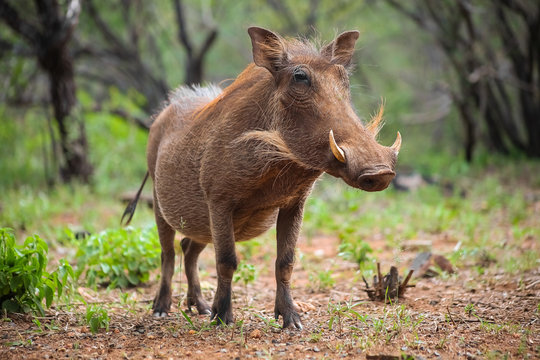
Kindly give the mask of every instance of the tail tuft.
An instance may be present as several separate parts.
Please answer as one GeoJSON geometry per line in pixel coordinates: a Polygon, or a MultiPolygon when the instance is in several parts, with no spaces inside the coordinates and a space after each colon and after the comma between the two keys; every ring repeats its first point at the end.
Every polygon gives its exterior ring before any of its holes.
{"type": "Polygon", "coordinates": [[[140,187],[135,196],[129,203],[126,208],[122,216],[121,221],[121,226],[125,226],[129,225],[132,219],[138,203],[140,195],[148,178],[149,174],[149,172],[147,172],[140,187]],[[128,217],[127,219],[124,223],[124,219],[127,215],[128,217]]]}

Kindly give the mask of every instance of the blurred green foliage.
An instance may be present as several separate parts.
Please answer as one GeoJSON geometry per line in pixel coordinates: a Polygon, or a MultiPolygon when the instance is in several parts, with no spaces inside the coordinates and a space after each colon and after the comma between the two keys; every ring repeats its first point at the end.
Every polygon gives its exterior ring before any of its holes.
{"type": "Polygon", "coordinates": [[[55,297],[59,299],[64,295],[69,296],[76,284],[76,279],[72,268],[65,260],[61,260],[57,269],[49,274],[46,269],[48,262],[48,245],[37,235],[27,238],[22,246],[16,244],[15,237],[12,230],[7,228],[0,228],[0,308],[8,312],[32,312],[44,316],[44,307],[49,308],[52,304],[55,297]]]}
{"type": "Polygon", "coordinates": [[[89,286],[106,285],[110,288],[135,286],[148,281],[151,271],[159,267],[160,261],[160,246],[156,228],[151,227],[144,229],[131,228],[123,229],[109,229],[96,234],[84,237],[78,246],[77,255],[77,274],[84,274],[85,281],[89,286]]]}

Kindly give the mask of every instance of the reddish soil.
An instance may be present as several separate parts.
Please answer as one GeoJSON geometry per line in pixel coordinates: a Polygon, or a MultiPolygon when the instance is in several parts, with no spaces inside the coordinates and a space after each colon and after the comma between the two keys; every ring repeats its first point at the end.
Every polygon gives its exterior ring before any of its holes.
{"type": "MultiPolygon", "coordinates": [[[[295,269],[293,295],[302,311],[303,330],[275,328],[269,320],[273,315],[274,288],[272,243],[264,245],[257,256],[248,261],[259,269],[258,279],[246,289],[239,283],[234,286],[234,309],[237,325],[233,327],[215,327],[209,325],[208,317],[191,314],[193,328],[174,305],[170,318],[154,319],[151,315],[151,300],[157,287],[156,275],[148,286],[126,290],[131,295],[128,303],[121,304],[119,291],[80,289],[81,295],[89,302],[103,303],[110,317],[110,328],[93,335],[84,323],[85,308],[82,304],[51,309],[46,317],[40,318],[41,332],[28,315],[9,314],[0,324],[0,359],[82,358],[87,359],[222,359],[274,358],[283,359],[356,358],[365,359],[367,355],[408,355],[418,359],[540,358],[540,269],[510,276],[492,266],[482,275],[472,268],[457,269],[457,274],[427,279],[412,279],[416,286],[409,289],[405,297],[392,304],[369,301],[355,265],[336,257],[338,239],[330,237],[316,237],[308,245],[303,238],[299,245],[302,256],[295,269]],[[330,270],[335,284],[328,289],[320,289],[308,274],[322,270],[330,270]],[[352,312],[346,308],[338,319],[335,309],[339,304],[344,307],[355,305],[352,312]],[[363,322],[354,312],[365,317],[363,322]],[[328,323],[335,316],[332,327],[328,323]]],[[[383,243],[372,242],[371,247],[382,250],[373,255],[380,259],[385,272],[398,258],[402,265],[400,271],[405,271],[409,260],[420,250],[414,247],[397,254],[383,243]]],[[[206,249],[201,259],[202,284],[207,299],[211,301],[215,284],[213,252],[206,249]]],[[[180,302],[184,309],[185,277],[175,274],[175,303],[180,302]]],[[[455,245],[455,241],[443,236],[433,240],[434,252],[444,253],[455,245]]]]}

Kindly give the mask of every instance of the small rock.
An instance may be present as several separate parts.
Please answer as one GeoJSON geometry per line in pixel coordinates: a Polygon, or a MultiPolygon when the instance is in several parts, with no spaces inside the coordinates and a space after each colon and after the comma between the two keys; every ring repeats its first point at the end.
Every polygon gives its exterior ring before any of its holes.
{"type": "Polygon", "coordinates": [[[318,347],[314,347],[311,349],[315,352],[320,352],[320,349],[318,347]]]}
{"type": "Polygon", "coordinates": [[[450,262],[444,256],[440,255],[433,255],[433,260],[436,265],[442,270],[450,274],[452,274],[455,272],[450,262]]]}
{"type": "Polygon", "coordinates": [[[222,353],[227,353],[228,352],[227,349],[223,348],[219,351],[222,353]]]}
{"type": "Polygon", "coordinates": [[[255,329],[249,334],[250,338],[258,339],[262,337],[262,333],[259,329],[255,329]]]}

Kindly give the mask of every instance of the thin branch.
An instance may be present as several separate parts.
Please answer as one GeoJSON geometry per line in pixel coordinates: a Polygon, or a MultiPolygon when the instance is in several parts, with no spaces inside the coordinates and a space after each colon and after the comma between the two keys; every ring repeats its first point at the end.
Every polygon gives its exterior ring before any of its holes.
{"type": "Polygon", "coordinates": [[[215,40],[216,40],[218,33],[217,29],[212,29],[208,35],[207,36],[198,54],[198,58],[202,59],[210,48],[215,40]]]}
{"type": "Polygon", "coordinates": [[[24,20],[20,17],[18,12],[5,0],[0,0],[0,18],[14,31],[20,35],[28,41],[32,46],[36,46],[39,42],[41,37],[39,31],[35,27],[24,20]]]}
{"type": "Polygon", "coordinates": [[[519,3],[519,1],[513,0],[497,0],[503,5],[507,8],[520,15],[526,20],[530,19],[531,14],[530,10],[526,8],[519,3]]]}
{"type": "Polygon", "coordinates": [[[289,8],[283,0],[267,0],[267,3],[279,14],[284,17],[285,20],[288,25],[288,29],[285,31],[293,34],[297,34],[299,31],[299,27],[298,23],[293,14],[289,8]]]}
{"type": "Polygon", "coordinates": [[[182,6],[181,0],[173,0],[174,8],[178,26],[178,38],[185,48],[187,52],[189,58],[193,58],[193,46],[190,40],[187,32],[185,20],[184,15],[183,4],[182,6]]]}
{"type": "Polygon", "coordinates": [[[402,2],[395,0],[387,0],[387,3],[391,6],[396,10],[408,17],[416,23],[422,28],[427,29],[427,24],[424,20],[423,18],[413,11],[410,10],[404,7],[402,2]]]}
{"type": "Polygon", "coordinates": [[[100,30],[104,39],[114,45],[113,47],[116,51],[117,56],[127,60],[137,56],[126,45],[111,29],[108,25],[103,19],[100,15],[95,6],[93,0],[86,1],[88,9],[88,13],[97,26],[100,30]]]}
{"type": "Polygon", "coordinates": [[[148,131],[150,127],[147,122],[149,120],[145,117],[131,114],[124,110],[119,108],[109,110],[109,113],[116,115],[122,118],[133,122],[140,128],[146,131],[148,131]]]}

